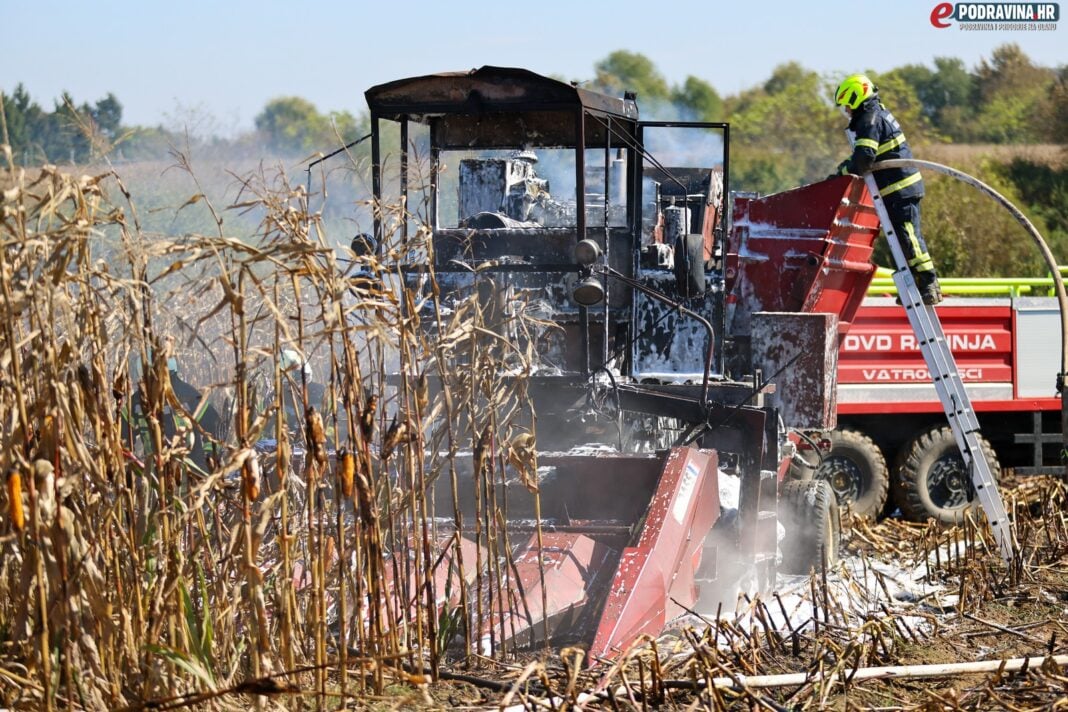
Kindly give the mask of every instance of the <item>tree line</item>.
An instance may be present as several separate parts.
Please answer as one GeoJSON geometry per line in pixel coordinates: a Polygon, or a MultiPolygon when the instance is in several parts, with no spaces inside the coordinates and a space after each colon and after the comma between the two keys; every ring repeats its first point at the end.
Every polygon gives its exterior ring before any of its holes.
{"type": "Polygon", "coordinates": [[[16,161],[24,165],[52,162],[83,163],[95,154],[109,150],[122,132],[122,105],[112,92],[93,104],[83,103],[78,107],[69,93],[65,92],[55,101],[52,111],[47,111],[31,98],[25,87],[20,82],[10,95],[0,95],[3,100],[2,112],[4,139],[12,148],[16,161]]]}
{"type": "MultiPolygon", "coordinates": [[[[991,143],[995,144],[1064,143],[1068,138],[1068,66],[1053,68],[1036,65],[1017,44],[1005,44],[970,70],[959,58],[939,57],[930,65],[908,64],[884,73],[869,72],[914,142],[991,143]]],[[[790,152],[841,130],[840,120],[829,98],[839,77],[823,77],[795,62],[781,64],[764,83],[724,98],[705,80],[691,74],[681,84],[671,85],[646,55],[620,49],[595,64],[593,78],[580,83],[612,95],[635,90],[644,116],[732,122],[742,142],[790,152]]],[[[116,148],[138,156],[175,137],[165,128],[122,125],[122,104],[114,94],[80,106],[65,92],[49,111],[34,100],[20,83],[3,100],[9,142],[19,163],[86,162],[97,151],[116,148]]],[[[290,96],[271,99],[255,117],[253,134],[230,139],[237,144],[256,141],[276,152],[289,155],[313,151],[356,136],[367,129],[367,115],[341,111],[322,112],[306,99],[290,96]]]]}
{"type": "MultiPolygon", "coordinates": [[[[19,83],[10,94],[0,93],[3,111],[0,115],[6,126],[6,141],[11,147],[16,161],[22,165],[53,163],[85,164],[107,154],[113,157],[137,160],[166,156],[170,146],[186,144],[189,139],[182,131],[163,127],[128,126],[122,123],[122,105],[113,92],[91,104],[76,105],[69,93],[64,92],[49,111],[31,98],[25,86],[19,83]]],[[[236,151],[256,147],[278,157],[309,153],[336,145],[368,130],[369,122],[365,115],[357,116],[347,111],[320,112],[312,102],[300,97],[279,97],[268,102],[254,119],[255,130],[230,139],[199,136],[196,140],[236,151]]]]}
{"type": "MultiPolygon", "coordinates": [[[[1054,254],[1062,263],[1068,262],[1068,135],[1068,67],[1049,68],[1036,65],[1017,44],[1005,44],[971,70],[958,58],[936,58],[932,66],[910,64],[882,73],[866,71],[880,88],[880,96],[899,120],[918,158],[947,163],[976,176],[1020,206],[1050,244],[1054,254]],[[982,147],[948,153],[948,149],[962,145],[990,144],[1002,149],[1051,143],[1052,147],[1000,154],[982,147]]],[[[678,118],[731,122],[731,186],[767,194],[822,179],[849,151],[843,132],[846,121],[832,105],[831,96],[842,76],[822,76],[794,61],[777,66],[764,83],[723,99],[702,79],[692,76],[672,87],[646,57],[618,50],[597,64],[594,87],[614,93],[625,87],[636,91],[644,116],[651,99],[656,111],[674,111],[678,118]]],[[[1046,269],[1022,229],[1005,210],[970,187],[941,176],[927,174],[923,228],[941,274],[952,276],[1040,276],[1046,269]]],[[[892,263],[884,240],[877,243],[876,260],[885,265],[892,263]]]]}
{"type": "MultiPolygon", "coordinates": [[[[646,55],[619,49],[595,64],[593,75],[581,85],[615,95],[635,90],[644,118],[731,122],[731,185],[768,194],[824,178],[849,151],[842,133],[845,121],[830,100],[840,76],[823,76],[794,61],[777,66],[765,82],[730,96],[721,96],[709,82],[693,74],[678,84],[670,83],[646,55]]],[[[900,121],[918,157],[937,156],[940,147],[957,144],[990,144],[1003,146],[1068,143],[1068,66],[1054,68],[1037,65],[1017,44],[1005,44],[970,69],[959,58],[937,57],[931,66],[911,63],[883,73],[867,72],[880,88],[880,95],[900,121]]],[[[66,93],[48,111],[31,98],[21,83],[8,95],[1,94],[3,127],[17,163],[87,163],[105,153],[122,161],[166,157],[172,146],[189,144],[189,137],[163,127],[132,127],[122,123],[122,103],[112,93],[93,103],[78,104],[66,93]]],[[[954,187],[938,188],[939,179],[933,176],[926,205],[934,219],[925,223],[932,250],[942,252],[944,273],[973,275],[1026,272],[1039,269],[1028,252],[1006,255],[996,235],[1013,227],[995,208],[954,187]]],[[[285,159],[308,157],[364,135],[370,129],[366,112],[321,111],[305,98],[290,96],[271,99],[254,118],[254,130],[231,138],[201,137],[194,140],[211,145],[213,156],[268,156],[285,159]]],[[[1041,160],[1030,158],[989,160],[979,150],[958,168],[971,171],[1024,206],[1030,216],[1049,237],[1062,261],[1068,244],[1068,174],[1062,148],[1041,160]]]]}

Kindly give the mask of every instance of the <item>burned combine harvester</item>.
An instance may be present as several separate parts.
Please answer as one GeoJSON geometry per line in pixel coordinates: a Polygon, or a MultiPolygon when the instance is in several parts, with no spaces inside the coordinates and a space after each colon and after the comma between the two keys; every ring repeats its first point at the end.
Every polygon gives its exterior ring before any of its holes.
{"type": "MultiPolygon", "coordinates": [[[[407,288],[426,291],[426,272],[433,270],[442,305],[475,292],[487,310],[533,309],[550,327],[533,336],[540,361],[528,384],[536,418],[542,541],[531,532],[532,496],[521,487],[507,505],[516,522],[508,580],[523,591],[525,604],[481,621],[497,640],[541,637],[589,642],[591,658],[611,657],[643,634],[655,634],[699,597],[699,584],[737,574],[738,563],[763,589],[774,583],[779,513],[786,528],[784,567],[800,571],[837,555],[838,511],[827,483],[788,481],[793,429],[833,428],[837,345],[875,270],[869,259],[879,224],[862,181],[847,176],[764,198],[730,196],[727,124],[639,121],[635,97],[612,98],[520,69],[485,67],[474,71],[409,78],[374,87],[365,93],[371,114],[374,197],[383,205],[414,194],[414,145],[429,158],[429,185],[421,195],[428,246],[408,256],[407,288]],[[384,136],[399,129],[399,170],[383,170],[384,136]],[[721,478],[731,478],[740,493],[735,512],[720,506],[721,478]]],[[[407,219],[395,227],[406,234],[414,228],[407,219]]]]}

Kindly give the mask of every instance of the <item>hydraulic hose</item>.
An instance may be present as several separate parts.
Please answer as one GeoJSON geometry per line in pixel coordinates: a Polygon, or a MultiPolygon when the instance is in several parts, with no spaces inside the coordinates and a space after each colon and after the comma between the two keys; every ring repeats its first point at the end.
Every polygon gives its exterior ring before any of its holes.
{"type": "Polygon", "coordinates": [[[1057,263],[1048,245],[1035,227],[1015,205],[991,187],[975,177],[950,167],[938,163],[915,159],[887,159],[873,164],[872,170],[909,167],[929,169],[957,179],[974,187],[994,199],[1009,211],[1016,220],[1028,233],[1038,248],[1051,273],[1059,306],[1061,325],[1061,355],[1060,370],[1057,376],[1057,388],[1061,395],[1062,409],[1062,462],[1066,469],[1064,476],[1068,480],[1068,462],[1064,462],[1064,455],[1068,450],[1068,401],[1065,397],[1065,380],[1068,375],[1068,295],[1057,263]]]}

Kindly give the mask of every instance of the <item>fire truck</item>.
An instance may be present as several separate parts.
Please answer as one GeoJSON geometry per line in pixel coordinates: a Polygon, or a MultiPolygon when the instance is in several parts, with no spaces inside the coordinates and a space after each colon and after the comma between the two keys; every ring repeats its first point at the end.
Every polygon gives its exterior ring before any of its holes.
{"type": "MultiPolygon", "coordinates": [[[[822,445],[829,450],[816,467],[816,477],[829,480],[840,502],[849,502],[857,514],[874,517],[898,508],[908,519],[954,521],[972,499],[972,488],[905,313],[892,295],[895,289],[888,277],[877,275],[839,347],[837,402],[838,424],[822,445]]],[[[948,298],[936,309],[982,428],[982,445],[994,473],[1009,467],[1018,475],[1062,473],[1060,420],[1061,402],[1056,383],[1059,358],[1059,314],[1049,278],[1021,279],[944,279],[948,298]]]]}

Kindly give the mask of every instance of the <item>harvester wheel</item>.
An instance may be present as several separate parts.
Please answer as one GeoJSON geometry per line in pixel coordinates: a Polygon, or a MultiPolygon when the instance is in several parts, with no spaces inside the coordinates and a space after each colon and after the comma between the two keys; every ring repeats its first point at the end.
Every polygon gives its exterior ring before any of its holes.
{"type": "Polygon", "coordinates": [[[782,544],[783,554],[781,569],[784,573],[804,574],[813,569],[820,569],[821,561],[829,567],[838,560],[841,531],[840,514],[834,492],[826,480],[814,480],[805,481],[789,481],[783,484],[779,504],[779,517],[785,529],[785,537],[782,544]]]}
{"type": "MultiPolygon", "coordinates": [[[[914,521],[923,521],[930,518],[946,523],[960,523],[965,512],[978,507],[978,500],[951,428],[944,426],[932,428],[922,433],[901,451],[895,471],[899,506],[906,517],[914,521]]],[[[995,479],[1000,479],[1000,465],[992,447],[987,440],[979,436],[980,445],[995,479]]]]}
{"type": "Polygon", "coordinates": [[[889,471],[884,457],[880,449],[870,437],[858,431],[844,429],[832,431],[829,436],[832,446],[815,473],[814,478],[825,480],[829,483],[841,506],[849,505],[855,515],[875,520],[881,513],[886,502],[889,485],[889,471]]]}

